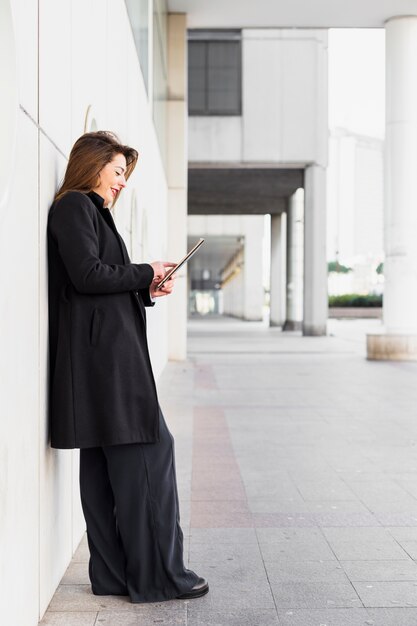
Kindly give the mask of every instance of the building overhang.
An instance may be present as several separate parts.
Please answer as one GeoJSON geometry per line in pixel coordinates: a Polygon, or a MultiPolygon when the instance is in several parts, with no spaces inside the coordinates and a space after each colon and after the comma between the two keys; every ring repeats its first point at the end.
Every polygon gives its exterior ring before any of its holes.
{"type": "Polygon", "coordinates": [[[330,28],[335,27],[382,28],[388,19],[399,16],[417,15],[417,0],[409,0],[344,0],[287,0],[286,2],[275,0],[215,0],[168,0],[168,11],[174,13],[187,13],[187,28],[265,28],[269,27],[282,28],[330,28]]]}
{"type": "Polygon", "coordinates": [[[189,167],[188,174],[188,215],[233,214],[279,214],[287,210],[287,199],[299,188],[304,186],[304,168],[239,167],[200,167],[189,167]]]}

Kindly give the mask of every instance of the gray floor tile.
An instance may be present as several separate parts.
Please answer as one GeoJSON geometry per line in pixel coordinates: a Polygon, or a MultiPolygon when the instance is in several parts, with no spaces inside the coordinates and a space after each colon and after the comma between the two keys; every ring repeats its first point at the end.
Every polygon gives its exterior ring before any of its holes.
{"type": "Polygon", "coordinates": [[[247,608],[274,609],[274,603],[264,566],[260,564],[253,565],[242,560],[238,562],[233,560],[219,565],[206,565],[202,562],[191,562],[190,566],[196,571],[200,571],[209,582],[210,590],[208,594],[197,600],[203,610],[207,608],[216,611],[226,609],[240,609],[247,608]]]}
{"type": "Polygon", "coordinates": [[[305,501],[314,501],[318,500],[335,501],[346,501],[350,500],[355,501],[359,500],[358,496],[344,483],[340,480],[338,483],[330,482],[307,481],[301,482],[297,482],[297,487],[305,501]]]}
{"type": "Polygon", "coordinates": [[[49,606],[50,611],[97,611],[101,609],[126,607],[131,604],[128,596],[97,596],[92,594],[90,585],[60,585],[54,595],[49,606]]]}
{"type": "Polygon", "coordinates": [[[403,581],[401,582],[374,582],[370,583],[362,582],[354,582],[353,584],[365,607],[417,607],[417,582],[403,581]]]}
{"type": "Polygon", "coordinates": [[[326,608],[347,607],[358,608],[363,606],[353,586],[349,583],[298,582],[282,583],[283,582],[271,586],[277,607],[282,608],[326,608]]]}
{"type": "Polygon", "coordinates": [[[138,608],[132,610],[118,611],[99,611],[97,619],[96,626],[149,626],[152,624],[162,624],[168,626],[187,626],[187,609],[185,605],[179,609],[174,609],[171,602],[171,606],[165,607],[158,606],[149,608],[146,604],[138,608]]]}
{"type": "Polygon", "coordinates": [[[261,549],[262,555],[265,562],[272,561],[280,561],[284,559],[290,559],[295,561],[304,560],[335,560],[336,558],[334,553],[324,539],[318,537],[314,539],[298,540],[300,539],[289,539],[285,541],[270,543],[261,543],[261,549]]]}
{"type": "Polygon", "coordinates": [[[341,565],[336,561],[294,561],[289,559],[282,562],[266,562],[265,566],[271,586],[282,582],[343,582],[348,583],[349,579],[345,573],[341,565]]]}
{"type": "Polygon", "coordinates": [[[360,581],[365,582],[382,581],[392,581],[417,580],[417,565],[413,560],[409,560],[367,561],[339,561],[349,579],[353,582],[360,581]]]}
{"type": "Polygon", "coordinates": [[[387,541],[381,542],[379,541],[369,542],[365,541],[337,542],[330,542],[332,548],[338,560],[402,560],[400,559],[408,560],[409,556],[398,544],[387,541]]]}
{"type": "Polygon", "coordinates": [[[61,584],[85,584],[89,585],[90,581],[88,573],[88,562],[78,562],[72,561],[66,571],[61,581],[61,584]]]}
{"type": "Polygon", "coordinates": [[[392,539],[391,533],[383,527],[379,526],[375,527],[358,528],[352,527],[329,527],[331,528],[322,527],[321,530],[323,534],[330,543],[350,542],[354,541],[381,542],[387,541],[388,542],[395,543],[392,539]]]}
{"type": "Polygon", "coordinates": [[[240,545],[245,544],[257,544],[257,537],[255,529],[237,528],[193,528],[190,532],[190,545],[203,544],[236,544],[240,545]]]}
{"type": "Polygon", "coordinates": [[[289,540],[305,540],[303,541],[313,540],[318,537],[321,541],[323,538],[323,534],[319,528],[314,527],[312,528],[260,528],[256,529],[256,534],[261,545],[264,544],[274,543],[289,540]]]}
{"type": "MultiPolygon", "coordinates": [[[[377,626],[376,623],[372,622],[367,609],[363,608],[345,609],[341,608],[339,609],[308,609],[278,610],[279,619],[282,626],[377,626]]],[[[379,626],[389,626],[387,625],[379,624],[379,626]]]]}
{"type": "Polygon", "coordinates": [[[415,626],[417,623],[417,609],[409,608],[410,609],[403,608],[381,609],[368,609],[369,616],[369,620],[372,620],[372,626],[415,626]]]}
{"type": "Polygon", "coordinates": [[[86,535],[84,535],[84,539],[81,542],[74,555],[72,560],[73,562],[84,563],[88,563],[90,556],[90,554],[88,546],[86,539],[86,535]]]}
{"type": "Polygon", "coordinates": [[[417,541],[417,527],[394,527],[390,526],[385,529],[401,544],[403,540],[404,541],[417,541]]]}
{"type": "Polygon", "coordinates": [[[86,611],[82,612],[71,611],[59,612],[47,611],[39,625],[40,626],[95,626],[96,623],[97,611],[89,612],[86,611]]]}
{"type": "Polygon", "coordinates": [[[416,540],[410,541],[405,541],[403,540],[399,542],[403,550],[413,559],[417,559],[417,542],[416,540]]]}
{"type": "Polygon", "coordinates": [[[234,610],[226,609],[222,611],[209,610],[205,610],[190,603],[188,610],[188,619],[187,626],[279,626],[279,622],[276,610],[266,610],[262,609],[256,610],[247,609],[243,610],[238,609],[234,610]]]}
{"type": "Polygon", "coordinates": [[[190,561],[200,561],[207,564],[220,564],[235,560],[239,560],[249,562],[255,564],[257,563],[262,564],[262,556],[258,545],[250,543],[244,544],[234,543],[213,544],[195,544],[191,545],[189,553],[190,561]]]}

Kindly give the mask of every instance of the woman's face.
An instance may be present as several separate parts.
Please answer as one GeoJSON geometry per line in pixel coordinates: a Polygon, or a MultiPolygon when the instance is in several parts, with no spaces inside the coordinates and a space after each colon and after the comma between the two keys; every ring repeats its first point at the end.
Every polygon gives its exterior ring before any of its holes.
{"type": "Polygon", "coordinates": [[[116,154],[110,163],[103,167],[99,174],[99,184],[92,190],[104,198],[104,206],[107,207],[112,202],[113,202],[120,192],[126,185],[125,173],[126,171],[126,160],[124,154],[116,154]]]}

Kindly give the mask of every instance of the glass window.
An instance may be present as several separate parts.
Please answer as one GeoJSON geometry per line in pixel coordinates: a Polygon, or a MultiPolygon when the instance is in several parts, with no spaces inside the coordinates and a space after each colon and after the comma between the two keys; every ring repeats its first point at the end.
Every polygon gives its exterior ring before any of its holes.
{"type": "Polygon", "coordinates": [[[167,48],[168,44],[167,37],[167,0],[154,0],[153,25],[153,117],[162,157],[164,164],[166,159],[166,106],[168,94],[168,61],[167,48]]]}
{"type": "Polygon", "coordinates": [[[241,115],[241,38],[240,31],[189,31],[188,54],[188,87],[189,115],[241,115]]]}
{"type": "Polygon", "coordinates": [[[128,14],[134,38],[135,44],[147,92],[148,90],[148,21],[149,17],[148,13],[149,9],[149,0],[125,0],[128,14]]]}

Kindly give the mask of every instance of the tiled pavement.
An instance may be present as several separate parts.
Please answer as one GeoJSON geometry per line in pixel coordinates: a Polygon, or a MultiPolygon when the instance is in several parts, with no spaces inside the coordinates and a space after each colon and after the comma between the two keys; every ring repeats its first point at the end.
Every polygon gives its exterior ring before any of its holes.
{"type": "Polygon", "coordinates": [[[131,605],[126,598],[92,596],[87,577],[88,550],[84,538],[55,595],[41,624],[52,626],[133,626],[157,624],[191,626],[417,626],[417,363],[368,362],[365,358],[365,331],[379,328],[379,320],[329,321],[329,336],[320,338],[303,338],[297,333],[285,333],[256,324],[244,324],[233,320],[191,321],[188,362],[168,365],[160,381],[161,403],[176,444],[177,475],[181,500],[181,521],[186,539],[186,560],[191,568],[208,578],[211,591],[206,597],[191,601],[172,601],[150,605],[131,605]]]}

